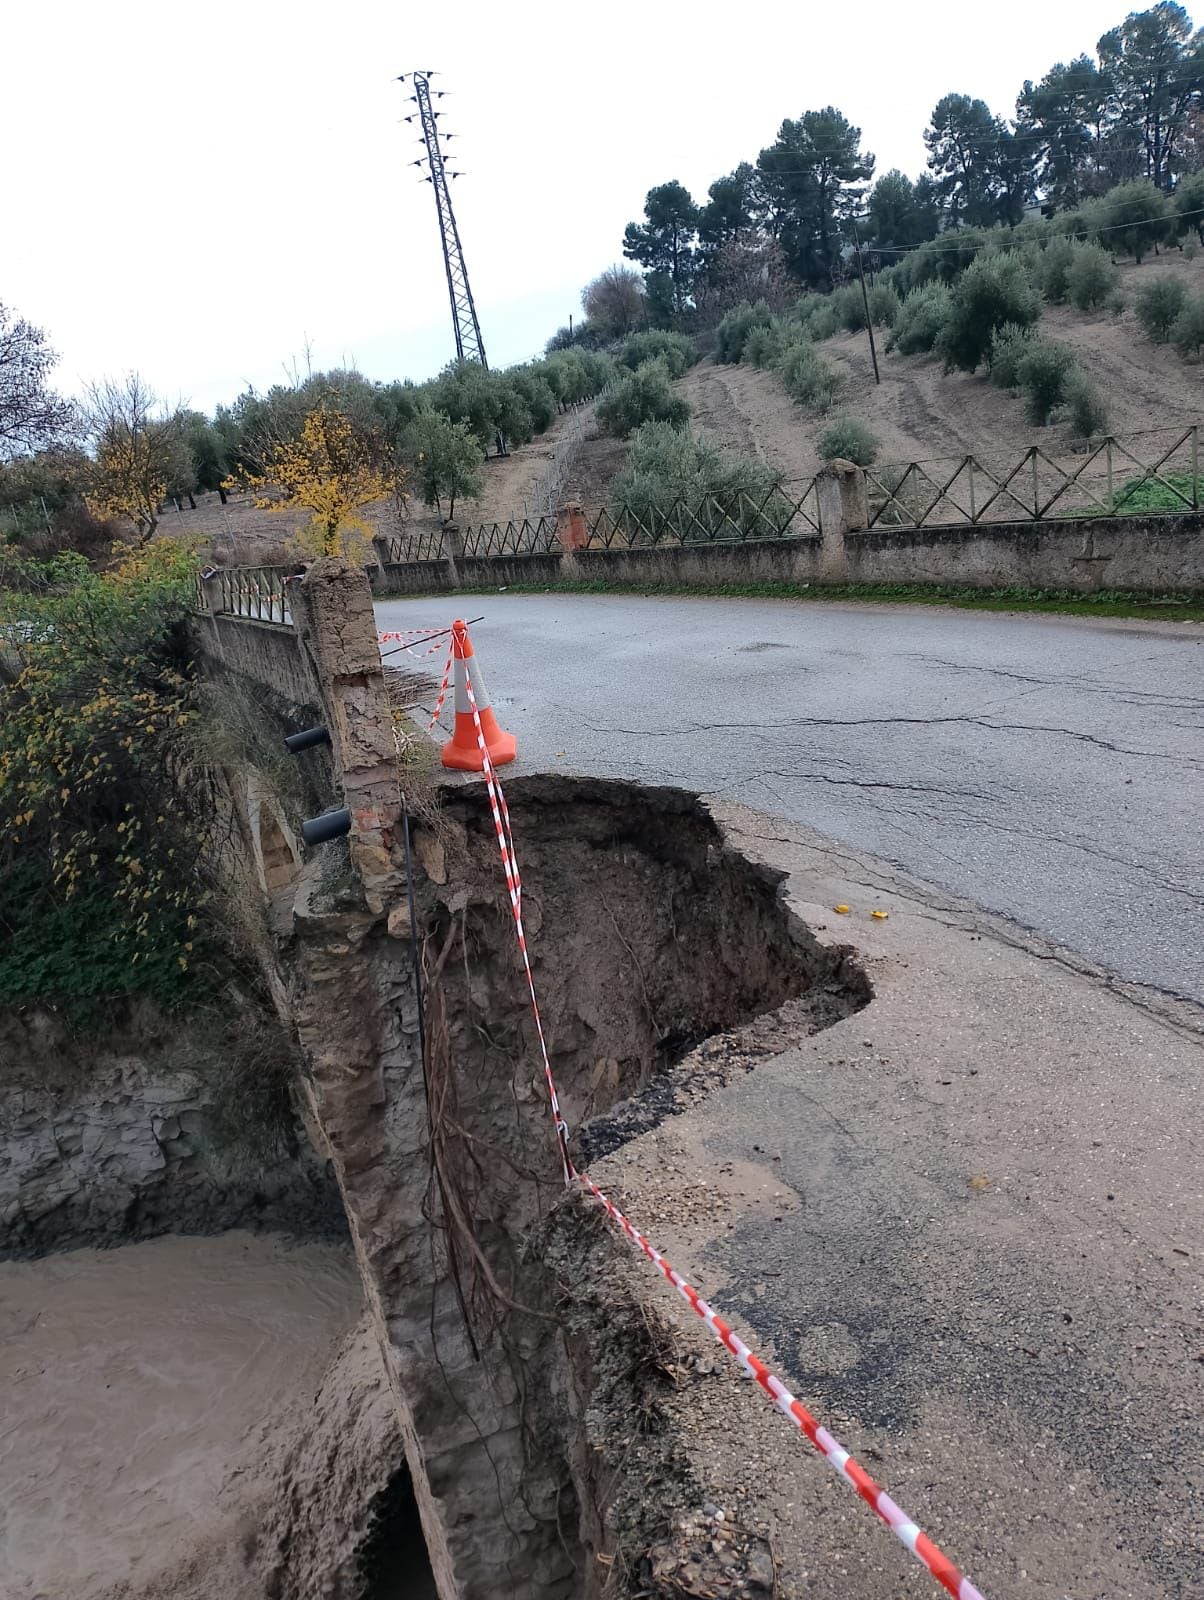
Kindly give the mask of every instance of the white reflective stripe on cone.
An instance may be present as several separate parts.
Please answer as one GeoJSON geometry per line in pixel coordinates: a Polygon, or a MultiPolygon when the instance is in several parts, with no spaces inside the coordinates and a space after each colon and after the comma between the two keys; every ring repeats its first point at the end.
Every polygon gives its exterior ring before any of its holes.
{"type": "MultiPolygon", "coordinates": [[[[466,662],[464,658],[456,656],[454,660],[454,708],[456,715],[471,715],[471,706],[465,686],[465,672],[466,662]]],[[[478,696],[478,708],[481,702],[478,696]]],[[[474,692],[476,687],[474,679],[474,692]]]]}
{"type": "Polygon", "coordinates": [[[475,655],[467,659],[467,666],[471,676],[478,711],[482,712],[490,708],[490,703],[480,668],[475,655]]]}

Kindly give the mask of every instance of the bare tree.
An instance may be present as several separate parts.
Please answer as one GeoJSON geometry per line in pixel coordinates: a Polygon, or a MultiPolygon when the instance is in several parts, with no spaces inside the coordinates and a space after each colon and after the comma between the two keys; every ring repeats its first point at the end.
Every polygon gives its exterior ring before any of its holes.
{"type": "Polygon", "coordinates": [[[143,543],[152,537],[158,525],[160,508],[171,484],[180,472],[181,451],[185,449],[183,412],[163,410],[156,394],[137,373],[129,373],[123,380],[107,380],[88,389],[87,426],[95,453],[87,475],[87,498],[94,514],[103,517],[127,517],[135,524],[143,543]]]}
{"type": "Polygon", "coordinates": [[[0,304],[0,460],[54,443],[70,431],[75,413],[70,403],[52,392],[47,385],[48,374],[58,358],[46,343],[44,333],[0,304]]]}
{"type": "Polygon", "coordinates": [[[704,271],[699,274],[694,291],[696,305],[704,325],[716,321],[728,310],[742,302],[765,300],[773,310],[784,310],[798,298],[798,289],[789,276],[780,244],[755,231],[747,230],[711,251],[704,271]]]}
{"type": "Polygon", "coordinates": [[[585,287],[582,294],[582,304],[588,320],[614,337],[624,337],[645,318],[645,298],[643,280],[638,272],[622,266],[614,266],[607,269],[585,287]]]}

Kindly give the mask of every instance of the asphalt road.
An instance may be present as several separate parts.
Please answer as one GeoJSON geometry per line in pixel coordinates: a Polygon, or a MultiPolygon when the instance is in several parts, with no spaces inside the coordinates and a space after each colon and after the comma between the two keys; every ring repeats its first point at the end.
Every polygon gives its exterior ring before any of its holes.
{"type": "Polygon", "coordinates": [[[454,611],[485,617],[472,632],[499,719],[519,737],[519,770],[573,770],[697,788],[805,823],[1029,926],[1132,980],[1204,1001],[1204,627],[813,602],[497,594],[380,603],[381,628],[445,627],[454,611]]]}

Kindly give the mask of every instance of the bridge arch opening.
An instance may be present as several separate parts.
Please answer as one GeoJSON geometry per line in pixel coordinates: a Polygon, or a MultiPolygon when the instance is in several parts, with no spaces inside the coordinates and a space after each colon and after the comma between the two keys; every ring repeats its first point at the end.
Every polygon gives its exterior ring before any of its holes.
{"type": "Polygon", "coordinates": [[[252,776],[248,782],[247,808],[256,876],[266,898],[271,902],[280,894],[292,888],[300,872],[302,863],[301,852],[294,834],[277,801],[252,776]]]}

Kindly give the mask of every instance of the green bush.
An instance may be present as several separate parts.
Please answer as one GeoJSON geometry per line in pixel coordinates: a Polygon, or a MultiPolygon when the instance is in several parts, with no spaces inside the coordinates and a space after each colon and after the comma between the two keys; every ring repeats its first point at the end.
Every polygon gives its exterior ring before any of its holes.
{"type": "Polygon", "coordinates": [[[541,363],[539,369],[542,377],[552,390],[559,404],[569,406],[586,399],[592,391],[589,378],[582,359],[584,351],[575,350],[551,354],[541,363]]]}
{"type": "Polygon", "coordinates": [[[648,360],[662,359],[674,379],[681,378],[696,359],[691,341],[682,334],[658,330],[651,330],[634,334],[625,341],[619,359],[623,366],[634,370],[648,360]]]}
{"type": "Polygon", "coordinates": [[[1031,326],[1039,319],[1041,304],[1040,296],[1029,280],[1023,261],[1016,257],[994,254],[976,258],[953,288],[950,315],[937,341],[936,350],[943,356],[947,371],[956,369],[972,372],[988,357],[995,330],[1009,323],[1022,327],[1031,326]]]}
{"type": "Polygon", "coordinates": [[[1033,278],[1044,299],[1051,304],[1073,303],[1079,310],[1089,310],[1103,304],[1116,280],[1116,271],[1108,251],[1095,244],[1055,235],[1035,258],[1032,269],[1033,278]]]}
{"type": "Polygon", "coordinates": [[[1025,398],[1026,414],[1030,422],[1043,427],[1048,423],[1053,412],[1063,401],[1069,376],[1075,365],[1074,353],[1065,347],[1040,338],[1034,338],[1019,364],[1019,383],[1025,398]]]}
{"type": "Polygon", "coordinates": [[[1184,250],[1186,255],[1188,244],[1193,245],[1192,258],[1195,252],[1194,247],[1204,241],[1204,172],[1195,172],[1181,176],[1176,186],[1173,197],[1176,229],[1181,237],[1185,237],[1184,250]]]}
{"type": "Polygon", "coordinates": [[[863,467],[871,465],[878,453],[879,441],[867,425],[859,419],[851,416],[836,417],[820,434],[817,443],[817,452],[822,460],[844,459],[863,467]]]}
{"type": "Polygon", "coordinates": [[[1199,240],[1193,235],[1185,238],[1182,248],[1184,258],[1189,262],[1194,261],[1199,253],[1199,240]]]}
{"type": "Polygon", "coordinates": [[[521,446],[530,442],[536,432],[531,412],[519,387],[513,383],[510,373],[498,374],[499,380],[495,387],[497,411],[497,431],[508,446],[521,446]]]}
{"type": "Polygon", "coordinates": [[[1083,370],[1075,368],[1067,375],[1064,382],[1062,403],[1065,420],[1076,437],[1088,442],[1107,431],[1109,420],[1108,407],[1093,380],[1083,370]]]}
{"type": "Polygon", "coordinates": [[[585,399],[598,394],[619,375],[621,370],[613,357],[606,353],[590,350],[579,350],[577,356],[585,375],[587,386],[585,399]]]}
{"type": "Polygon", "coordinates": [[[968,227],[945,232],[908,253],[899,265],[899,280],[896,286],[910,291],[934,280],[950,285],[1000,236],[992,230],[968,227]]]}
{"type": "Polygon", "coordinates": [[[866,325],[865,303],[859,283],[851,283],[834,290],[828,298],[831,309],[839,324],[846,332],[854,333],[865,329],[866,325]]]}
{"type": "Polygon", "coordinates": [[[897,293],[889,285],[878,283],[869,292],[870,321],[876,326],[893,328],[898,316],[901,302],[897,293]]]}
{"type": "Polygon", "coordinates": [[[810,340],[797,340],[784,349],[777,364],[778,374],[787,392],[792,394],[808,380],[821,359],[810,340]]]}
{"type": "Polygon", "coordinates": [[[1139,264],[1145,255],[1173,232],[1175,224],[1170,215],[1168,197],[1149,180],[1138,180],[1112,188],[1103,198],[1102,207],[1109,239],[1114,249],[1133,255],[1139,264]]]}
{"type": "Polygon", "coordinates": [[[896,351],[905,355],[932,352],[951,313],[952,299],[950,291],[944,284],[932,283],[912,290],[902,300],[888,343],[888,351],[896,351]]]}
{"type": "Polygon", "coordinates": [[[1204,297],[1192,296],[1185,301],[1170,331],[1170,341],[1183,358],[1198,358],[1204,345],[1204,297]]]}
{"type": "MultiPolygon", "coordinates": [[[[646,422],[632,434],[628,464],[614,484],[613,499],[617,506],[647,526],[681,506],[701,516],[700,509],[708,497],[718,503],[707,510],[717,517],[715,532],[723,520],[752,532],[759,507],[773,517],[787,508],[775,494],[782,476],[757,457],[739,455],[663,422],[646,422]]],[[[691,531],[690,518],[682,518],[682,531],[687,538],[691,531]]]]}
{"type": "Polygon", "coordinates": [[[785,346],[786,336],[784,328],[776,318],[772,327],[757,326],[750,332],[744,346],[742,361],[761,369],[771,367],[777,362],[785,346]]]}
{"type": "Polygon", "coordinates": [[[760,301],[755,304],[743,303],[731,309],[720,322],[716,331],[716,361],[720,363],[739,363],[742,359],[745,344],[754,327],[771,327],[775,317],[766,302],[760,301]]]}
{"type": "Polygon", "coordinates": [[[623,440],[646,421],[662,421],[675,428],[684,428],[689,420],[690,407],[687,401],[673,390],[669,370],[660,358],[645,363],[606,390],[596,407],[597,420],[603,431],[623,440]]]}
{"type": "Polygon", "coordinates": [[[1204,505],[1204,476],[1195,477],[1189,472],[1171,472],[1163,471],[1158,478],[1142,477],[1128,480],[1117,492],[1115,498],[1115,510],[1131,513],[1168,510],[1183,511],[1204,505]]]}
{"type": "Polygon", "coordinates": [[[491,374],[475,362],[465,360],[451,363],[432,384],[423,386],[423,395],[427,408],[440,412],[451,421],[464,423],[477,438],[483,451],[491,447],[500,428],[501,408],[498,387],[491,374]]]}
{"type": "Polygon", "coordinates": [[[441,412],[428,408],[420,413],[412,426],[408,441],[408,452],[416,482],[425,504],[443,511],[445,502],[447,517],[454,517],[457,500],[478,498],[483,490],[482,453],[479,441],[464,422],[453,423],[441,412]]]}
{"type": "Polygon", "coordinates": [[[176,541],[160,539],[125,554],[101,574],[76,555],[27,566],[24,591],[0,591],[0,638],[6,639],[7,664],[0,676],[0,1007],[33,1003],[61,1008],[73,1023],[89,1021],[113,1001],[145,997],[166,1011],[198,1003],[213,992],[216,944],[204,907],[209,896],[194,867],[214,826],[213,800],[199,780],[177,786],[176,775],[199,771],[196,728],[200,716],[186,633],[197,566],[176,541]]]}
{"type": "Polygon", "coordinates": [[[816,294],[805,297],[796,314],[799,326],[806,336],[816,343],[832,337],[841,330],[841,322],[830,296],[816,294]]]}
{"type": "Polygon", "coordinates": [[[1165,343],[1170,339],[1171,330],[1187,300],[1187,289],[1181,279],[1170,275],[1157,278],[1138,289],[1135,302],[1135,313],[1143,331],[1154,343],[1165,343]]]}
{"type": "Polygon", "coordinates": [[[1045,300],[1051,304],[1063,304],[1068,298],[1070,273],[1075,260],[1077,244],[1067,237],[1054,237],[1038,255],[1035,266],[1035,280],[1045,300]]]}
{"type": "Polygon", "coordinates": [[[615,376],[619,369],[612,356],[577,347],[569,351],[556,352],[528,370],[548,385],[561,405],[567,406],[582,402],[599,393],[615,376]]]}
{"type": "Polygon", "coordinates": [[[777,369],[784,387],[791,397],[808,409],[821,414],[829,411],[843,389],[844,381],[842,375],[817,352],[813,344],[807,342],[792,344],[785,349],[778,363],[777,369]]]}
{"type": "Polygon", "coordinates": [[[992,340],[990,359],[990,380],[996,387],[1015,390],[1020,386],[1020,364],[1032,347],[1036,335],[1033,329],[1008,324],[996,330],[992,340]]]}
{"type": "Polygon", "coordinates": [[[557,412],[557,398],[546,378],[533,369],[520,368],[510,370],[508,375],[511,385],[521,397],[531,418],[535,432],[541,433],[549,427],[557,412]]]}
{"type": "Polygon", "coordinates": [[[1119,285],[1110,292],[1105,302],[1105,308],[1111,313],[1113,317],[1119,319],[1125,312],[1128,306],[1128,299],[1123,289],[1119,285]]]}
{"type": "Polygon", "coordinates": [[[1091,197],[1081,201],[1072,210],[1060,213],[1052,220],[1051,227],[1058,234],[1073,238],[1097,240],[1107,240],[1109,235],[1102,232],[1109,222],[1105,197],[1091,197]]]}
{"type": "Polygon", "coordinates": [[[1068,273],[1067,290],[1071,303],[1081,311],[1093,310],[1105,304],[1117,281],[1116,269],[1107,251],[1096,244],[1077,244],[1068,273]]]}

